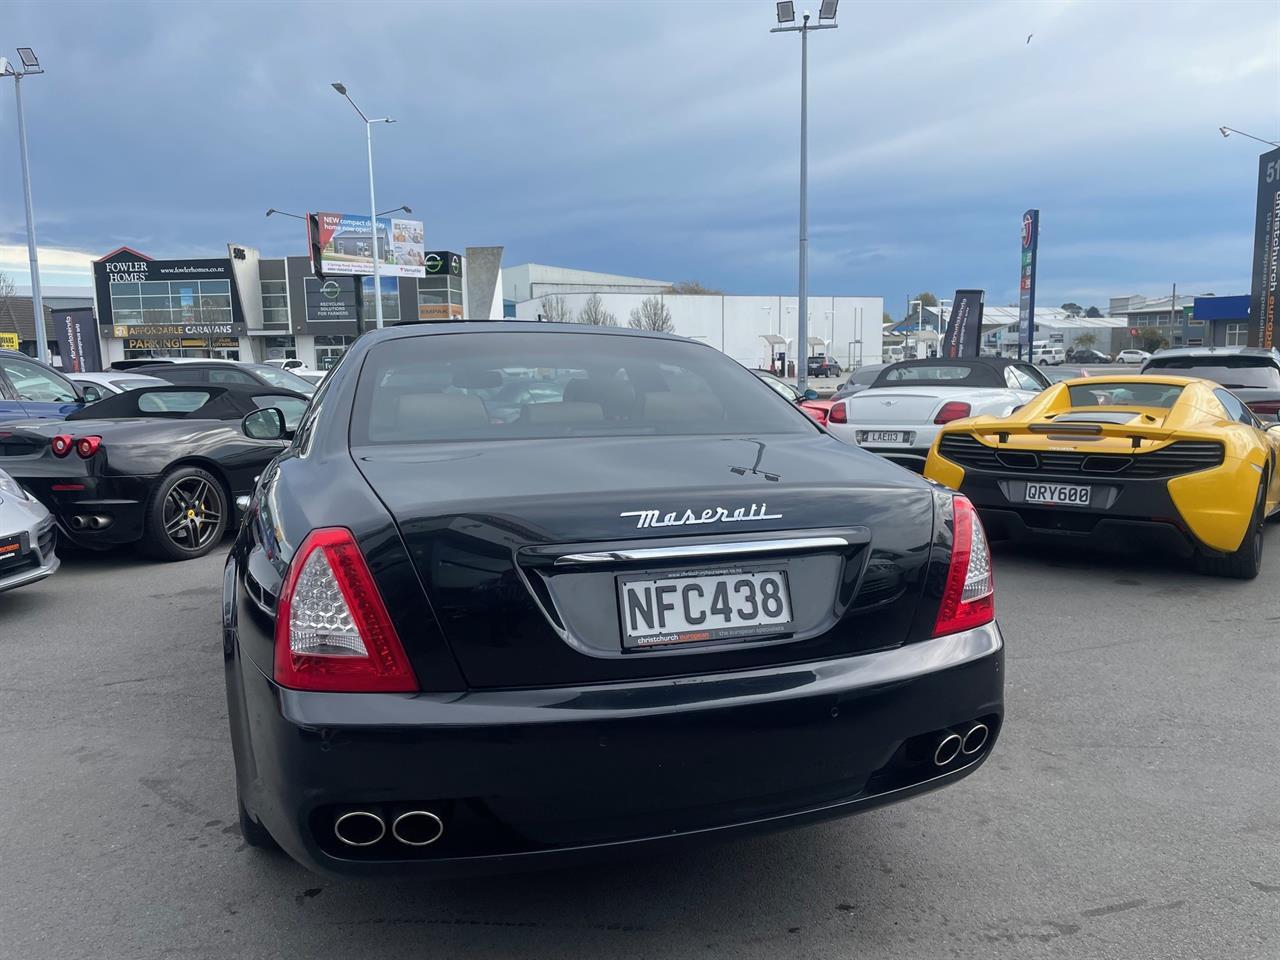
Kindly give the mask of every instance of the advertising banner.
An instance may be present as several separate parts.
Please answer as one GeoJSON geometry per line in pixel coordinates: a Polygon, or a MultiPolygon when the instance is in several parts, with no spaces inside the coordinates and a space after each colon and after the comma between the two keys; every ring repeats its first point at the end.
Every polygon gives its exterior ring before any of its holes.
{"type": "Polygon", "coordinates": [[[1248,337],[1248,345],[1267,348],[1275,347],[1275,332],[1280,263],[1280,147],[1260,156],[1254,242],[1251,297],[1248,337]]]}
{"type": "Polygon", "coordinates": [[[18,350],[20,346],[20,340],[17,333],[0,333],[0,349],[18,350]]]}
{"type": "Polygon", "coordinates": [[[984,302],[984,290],[965,289],[956,291],[952,309],[946,328],[941,355],[948,358],[978,357],[980,350],[982,321],[984,302]]]}
{"type": "Polygon", "coordinates": [[[1019,356],[1029,358],[1034,340],[1034,323],[1036,260],[1038,247],[1039,213],[1038,209],[1030,209],[1024,213],[1022,220],[1021,235],[1021,259],[1019,317],[1019,356]]]}
{"type": "Polygon", "coordinates": [[[309,243],[320,255],[319,272],[326,276],[372,275],[375,244],[381,273],[385,276],[422,277],[426,275],[423,224],[419,221],[380,217],[376,221],[376,243],[368,216],[321,212],[308,219],[308,230],[318,229],[318,236],[309,237],[309,243]]]}
{"type": "Polygon", "coordinates": [[[101,353],[93,307],[54,311],[54,319],[56,334],[63,371],[73,373],[102,371],[101,353]]]}

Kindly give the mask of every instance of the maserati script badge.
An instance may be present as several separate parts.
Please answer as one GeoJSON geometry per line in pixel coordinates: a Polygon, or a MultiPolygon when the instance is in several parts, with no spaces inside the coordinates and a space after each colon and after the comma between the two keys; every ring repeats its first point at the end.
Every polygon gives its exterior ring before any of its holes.
{"type": "Polygon", "coordinates": [[[881,401],[882,405],[891,406],[898,402],[894,399],[882,399],[881,401]]]}
{"type": "Polygon", "coordinates": [[[723,507],[706,508],[697,514],[688,508],[681,515],[677,510],[663,514],[657,509],[622,512],[618,515],[622,518],[635,517],[637,528],[649,528],[671,526],[700,525],[720,522],[724,523],[781,519],[781,514],[768,514],[766,503],[757,504],[753,503],[749,507],[739,507],[731,512],[723,507]]]}

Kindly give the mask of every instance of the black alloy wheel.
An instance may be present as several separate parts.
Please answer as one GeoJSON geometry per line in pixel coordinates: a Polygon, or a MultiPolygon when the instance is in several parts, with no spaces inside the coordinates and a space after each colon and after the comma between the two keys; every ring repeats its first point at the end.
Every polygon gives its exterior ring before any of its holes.
{"type": "Polygon", "coordinates": [[[1258,576],[1261,566],[1266,518],[1266,499],[1267,479],[1264,475],[1255,498],[1255,504],[1248,528],[1238,549],[1230,554],[1222,555],[1199,552],[1196,558],[1196,567],[1202,573],[1234,579],[1251,580],[1258,576]]]}
{"type": "Polygon", "coordinates": [[[218,479],[203,469],[194,466],[177,468],[160,479],[153,492],[147,506],[143,543],[148,552],[161,559],[172,560],[193,559],[207,554],[220,542],[227,528],[228,510],[225,493],[218,479]]]}

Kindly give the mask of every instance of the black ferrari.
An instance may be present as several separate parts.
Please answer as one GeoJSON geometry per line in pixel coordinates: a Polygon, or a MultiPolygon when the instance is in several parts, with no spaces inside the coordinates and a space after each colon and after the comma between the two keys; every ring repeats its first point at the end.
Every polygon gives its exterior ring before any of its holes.
{"type": "Polygon", "coordinates": [[[788,827],[863,811],[953,783],[973,772],[991,752],[1003,717],[1003,642],[994,618],[990,557],[980,523],[966,499],[832,437],[734,361],[704,344],[640,331],[516,322],[396,327],[362,336],[317,393],[290,447],[263,473],[225,568],[223,614],[226,684],[243,835],[252,846],[278,846],[315,871],[344,874],[490,872],[788,827]],[[505,405],[513,381],[539,387],[514,415],[505,405]]]}
{"type": "Polygon", "coordinates": [[[61,420],[0,425],[0,466],[49,508],[66,537],[79,546],[102,549],[137,542],[160,559],[181,560],[203,556],[213,549],[230,527],[238,504],[246,503],[259,473],[286,445],[308,404],[307,396],[265,387],[165,386],[129,391],[103,399],[61,420]]]}

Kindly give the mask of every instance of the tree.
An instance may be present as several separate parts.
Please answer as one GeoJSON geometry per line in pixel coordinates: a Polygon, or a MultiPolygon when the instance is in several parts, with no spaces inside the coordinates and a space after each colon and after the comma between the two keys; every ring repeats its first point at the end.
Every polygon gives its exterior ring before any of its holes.
{"type": "Polygon", "coordinates": [[[1140,330],[1139,335],[1139,339],[1141,343],[1141,349],[1151,352],[1167,347],[1168,343],[1167,339],[1162,336],[1157,328],[1145,327],[1140,330]]]}
{"type": "Polygon", "coordinates": [[[4,272],[0,270],[0,318],[7,318],[14,332],[20,333],[13,311],[12,301],[15,294],[15,288],[11,277],[4,272]]]}
{"type": "Polygon", "coordinates": [[[717,289],[705,287],[697,281],[693,280],[676,282],[666,290],[672,294],[697,295],[723,295],[724,291],[717,289]]]}
{"type": "Polygon", "coordinates": [[[930,292],[925,291],[916,295],[912,300],[919,300],[924,307],[938,307],[938,298],[930,292]]]}
{"type": "Polygon", "coordinates": [[[888,311],[883,311],[883,324],[891,324],[894,322],[892,317],[888,311]]]}
{"type": "Polygon", "coordinates": [[[618,326],[616,316],[604,307],[602,298],[596,293],[592,293],[587,299],[578,315],[578,322],[583,324],[592,325],[614,327],[618,326]]]}
{"type": "Polygon", "coordinates": [[[573,322],[573,315],[564,296],[560,295],[546,295],[541,298],[541,319],[551,322],[573,322]]]}
{"type": "Polygon", "coordinates": [[[642,301],[641,305],[630,312],[629,327],[636,329],[658,332],[675,333],[675,328],[669,309],[658,296],[651,296],[642,301]]]}
{"type": "Polygon", "coordinates": [[[1061,309],[1073,317],[1081,316],[1084,312],[1084,308],[1078,304],[1073,302],[1068,302],[1061,305],[1061,309]]]}
{"type": "Polygon", "coordinates": [[[1095,306],[1091,306],[1085,311],[1085,316],[1089,318],[1101,318],[1103,315],[1099,309],[1095,306]]]}
{"type": "Polygon", "coordinates": [[[1081,350],[1090,350],[1095,348],[1097,341],[1096,335],[1087,331],[1075,337],[1073,344],[1074,347],[1081,350]]]}

